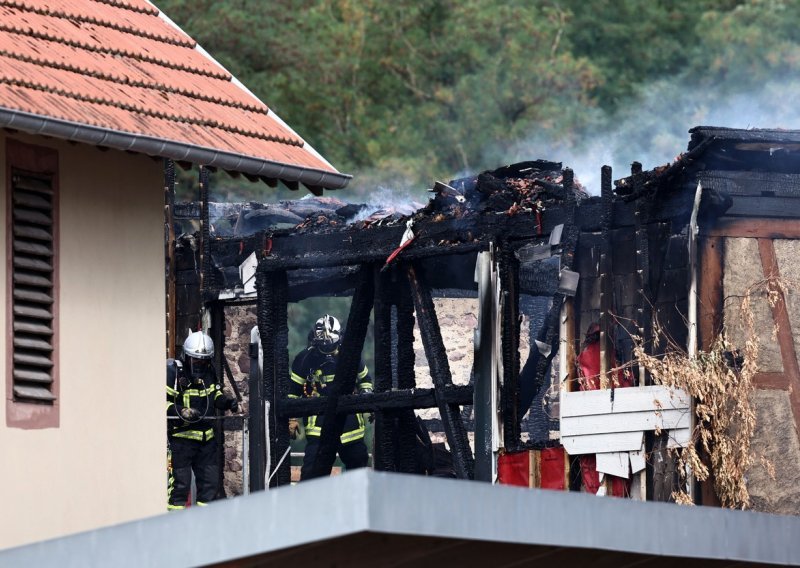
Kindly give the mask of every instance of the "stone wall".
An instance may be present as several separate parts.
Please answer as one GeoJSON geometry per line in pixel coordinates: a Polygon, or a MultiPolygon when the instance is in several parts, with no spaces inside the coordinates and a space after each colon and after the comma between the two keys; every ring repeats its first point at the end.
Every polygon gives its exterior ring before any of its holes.
{"type": "MultiPolygon", "coordinates": [[[[757,374],[755,381],[756,388],[752,400],[756,413],[756,429],[751,443],[757,462],[746,475],[753,510],[782,514],[800,514],[800,442],[793,404],[791,369],[783,368],[788,353],[783,353],[778,335],[783,331],[792,334],[797,354],[800,335],[800,304],[798,300],[800,241],[775,240],[774,244],[779,273],[788,282],[790,289],[787,299],[787,309],[792,330],[781,330],[776,326],[772,311],[763,293],[756,295],[752,303],[755,328],[759,334],[760,346],[758,365],[759,372],[783,375],[786,388],[777,388],[775,382],[763,383],[757,374]],[[775,477],[770,477],[760,458],[769,461],[775,471],[775,477]]],[[[741,298],[749,287],[765,279],[757,238],[726,238],[724,244],[724,267],[723,290],[725,326],[735,348],[746,340],[739,321],[739,306],[741,298]]]]}
{"type": "MultiPolygon", "coordinates": [[[[230,306],[225,308],[226,323],[226,334],[225,354],[238,387],[243,399],[243,412],[247,412],[249,396],[249,386],[248,381],[250,369],[249,347],[251,330],[257,324],[254,306],[230,306]]],[[[242,434],[240,421],[226,421],[231,426],[240,426],[237,430],[226,430],[224,446],[225,457],[224,478],[224,488],[226,495],[231,496],[242,494],[242,473],[243,467],[242,434]]],[[[233,394],[226,378],[224,382],[226,392],[233,394]]]]}

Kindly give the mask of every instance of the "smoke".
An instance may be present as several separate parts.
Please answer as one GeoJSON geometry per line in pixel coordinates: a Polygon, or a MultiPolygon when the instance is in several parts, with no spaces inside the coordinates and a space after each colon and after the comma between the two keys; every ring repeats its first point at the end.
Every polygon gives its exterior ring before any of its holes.
{"type": "Polygon", "coordinates": [[[365,220],[373,216],[380,217],[392,215],[397,215],[404,216],[413,214],[416,210],[424,206],[419,200],[419,195],[412,196],[407,189],[394,189],[382,186],[376,190],[366,195],[367,199],[365,206],[350,222],[353,223],[365,220]]]}
{"type": "Polygon", "coordinates": [[[794,102],[800,94],[800,80],[774,80],[763,84],[759,89],[746,92],[732,90],[728,85],[705,86],[677,80],[661,79],[644,87],[636,98],[614,115],[597,115],[583,132],[570,138],[576,142],[564,142],[545,138],[538,134],[519,141],[513,145],[508,162],[539,158],[560,161],[575,171],[577,178],[591,194],[600,194],[600,170],[603,165],[612,166],[614,180],[629,175],[631,162],[639,161],[646,170],[669,163],[686,150],[689,139],[688,130],[696,125],[737,128],[800,129],[800,112],[794,102]]]}

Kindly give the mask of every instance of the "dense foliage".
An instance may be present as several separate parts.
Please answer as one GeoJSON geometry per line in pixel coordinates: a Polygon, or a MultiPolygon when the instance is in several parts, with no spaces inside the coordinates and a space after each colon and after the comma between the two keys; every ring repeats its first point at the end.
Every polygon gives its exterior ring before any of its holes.
{"type": "MultiPolygon", "coordinates": [[[[797,127],[792,95],[798,90],[794,75],[800,66],[800,2],[787,0],[405,0],[157,0],[160,7],[342,171],[356,175],[347,197],[359,196],[379,186],[418,193],[434,179],[492,167],[518,159],[553,158],[574,166],[581,175],[584,161],[597,170],[603,161],[625,168],[635,158],[650,166],[670,160],[686,146],[686,129],[703,122],[729,126],[797,127]]],[[[271,192],[221,177],[217,184],[224,197],[241,198],[256,189],[265,200],[271,192]]]]}

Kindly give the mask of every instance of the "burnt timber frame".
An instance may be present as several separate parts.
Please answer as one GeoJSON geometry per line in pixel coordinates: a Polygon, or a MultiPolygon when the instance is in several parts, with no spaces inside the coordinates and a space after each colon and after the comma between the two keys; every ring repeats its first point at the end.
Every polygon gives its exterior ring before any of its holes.
{"type": "MultiPolygon", "coordinates": [[[[609,170],[605,175],[603,198],[576,200],[571,171],[565,168],[562,183],[547,188],[558,194],[559,202],[547,208],[539,225],[532,214],[489,213],[473,223],[462,219],[421,219],[414,228],[416,239],[387,270],[380,270],[406,230],[404,224],[277,231],[236,238],[209,238],[209,250],[231,257],[231,252],[256,251],[259,261],[256,280],[258,317],[264,374],[250,373],[250,402],[249,489],[261,490],[267,477],[273,486],[290,483],[290,468],[288,459],[275,471],[276,465],[289,448],[288,419],[320,414],[331,416],[328,440],[334,439],[338,417],[359,412],[375,412],[374,467],[379,470],[416,472],[419,465],[414,451],[419,427],[413,409],[439,408],[458,477],[473,478],[474,460],[460,415],[462,406],[474,404],[474,385],[454,386],[446,358],[437,361],[437,353],[445,354],[431,297],[447,277],[429,268],[445,257],[471,258],[493,245],[499,262],[501,293],[500,330],[504,374],[500,401],[506,452],[536,447],[520,438],[519,379],[519,293],[552,297],[552,306],[537,337],[541,352],[549,346],[549,354],[538,359],[535,378],[540,387],[559,348],[559,317],[568,294],[550,281],[534,291],[520,287],[517,251],[530,243],[545,244],[558,225],[563,225],[561,241],[551,252],[559,257],[560,269],[572,270],[578,250],[595,247],[609,240],[599,272],[603,272],[603,321],[613,314],[617,293],[617,255],[612,254],[618,230],[627,231],[639,238],[637,250],[645,249],[649,226],[679,218],[685,208],[682,197],[667,195],[653,210],[641,202],[650,197],[638,182],[632,195],[611,194],[609,170]],[[288,399],[287,304],[312,296],[349,295],[354,292],[359,298],[348,320],[361,326],[374,306],[375,322],[374,393],[353,395],[347,384],[347,371],[340,371],[341,389],[330,399],[288,399]],[[416,313],[434,382],[433,389],[417,389],[414,374],[413,331],[416,313]]],[[[636,302],[639,313],[652,309],[647,300],[649,269],[641,255],[630,255],[637,265],[636,302]]],[[[333,454],[321,446],[316,475],[327,475],[333,454]]],[[[205,276],[205,304],[213,303],[221,283],[205,276]]],[[[348,349],[360,353],[365,339],[355,338],[348,349]]],[[[578,319],[586,291],[582,285],[577,297],[578,319]]],[[[203,272],[212,271],[210,254],[204,254],[203,272]]],[[[645,318],[634,316],[634,325],[645,318]]],[[[611,321],[605,321],[609,336],[611,321]]]]}
{"type": "MultiPolygon", "coordinates": [[[[495,245],[501,260],[503,299],[502,326],[504,385],[501,402],[506,419],[506,447],[511,450],[520,449],[519,380],[519,267],[514,252],[525,243],[546,242],[557,225],[564,225],[561,267],[571,268],[578,232],[574,224],[577,211],[570,170],[564,170],[565,207],[554,207],[544,215],[539,227],[533,213],[510,216],[504,213],[490,214],[471,224],[458,219],[440,221],[424,220],[414,226],[416,239],[387,270],[380,270],[388,256],[395,250],[405,229],[404,225],[306,232],[277,231],[252,238],[247,247],[261,252],[256,277],[258,323],[263,357],[262,391],[268,405],[267,424],[259,424],[258,414],[251,413],[252,439],[268,434],[272,469],[289,447],[288,419],[322,414],[324,426],[312,477],[329,475],[336,455],[335,444],[342,431],[346,415],[359,412],[375,412],[374,468],[413,473],[417,467],[414,451],[418,425],[413,409],[432,408],[439,409],[457,477],[470,480],[474,475],[474,459],[461,415],[461,406],[473,404],[474,385],[454,385],[432,297],[436,276],[426,269],[426,262],[453,255],[471,255],[495,245]],[[296,289],[287,292],[288,272],[293,270],[356,266],[359,272],[346,283],[333,279],[327,283],[338,291],[353,287],[353,299],[332,391],[322,399],[287,399],[289,374],[285,327],[287,302],[300,300],[305,295],[296,289]],[[375,341],[374,393],[354,394],[356,370],[364,344],[367,322],[374,307],[375,341]],[[415,315],[435,388],[417,389],[414,374],[413,333],[415,315]]],[[[558,348],[558,308],[552,309],[542,338],[554,347],[536,371],[542,378],[558,348]]],[[[277,472],[269,471],[273,486],[289,484],[289,464],[286,460],[277,472]]],[[[266,465],[256,464],[264,469],[259,473],[251,469],[251,479],[264,476],[266,465]]],[[[560,306],[564,295],[558,292],[553,304],[560,306]]]]}

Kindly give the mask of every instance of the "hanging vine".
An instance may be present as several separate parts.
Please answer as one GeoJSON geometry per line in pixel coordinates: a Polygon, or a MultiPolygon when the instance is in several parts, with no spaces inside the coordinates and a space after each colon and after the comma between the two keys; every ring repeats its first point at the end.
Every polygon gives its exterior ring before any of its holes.
{"type": "MultiPolygon", "coordinates": [[[[692,504],[691,499],[685,490],[686,472],[690,470],[699,481],[705,481],[712,475],[715,491],[723,507],[746,509],[750,503],[746,474],[753,465],[760,462],[774,478],[774,467],[751,446],[756,424],[756,413],[752,403],[753,379],[756,374],[760,343],[759,334],[755,327],[753,304],[754,297],[763,296],[772,308],[788,293],[788,284],[780,278],[770,277],[749,287],[740,299],[739,321],[734,323],[742,328],[744,340],[743,345],[733,345],[730,339],[731,321],[719,336],[715,338],[707,351],[701,351],[692,359],[685,349],[672,342],[668,344],[665,355],[655,356],[645,353],[641,340],[637,339],[634,351],[635,358],[647,368],[655,383],[674,389],[682,389],[695,400],[694,410],[696,419],[691,444],[676,452],[678,467],[684,482],[681,489],[672,495],[678,504],[692,504]]],[[[654,330],[654,337],[665,337],[657,324],[654,330]]]]}

